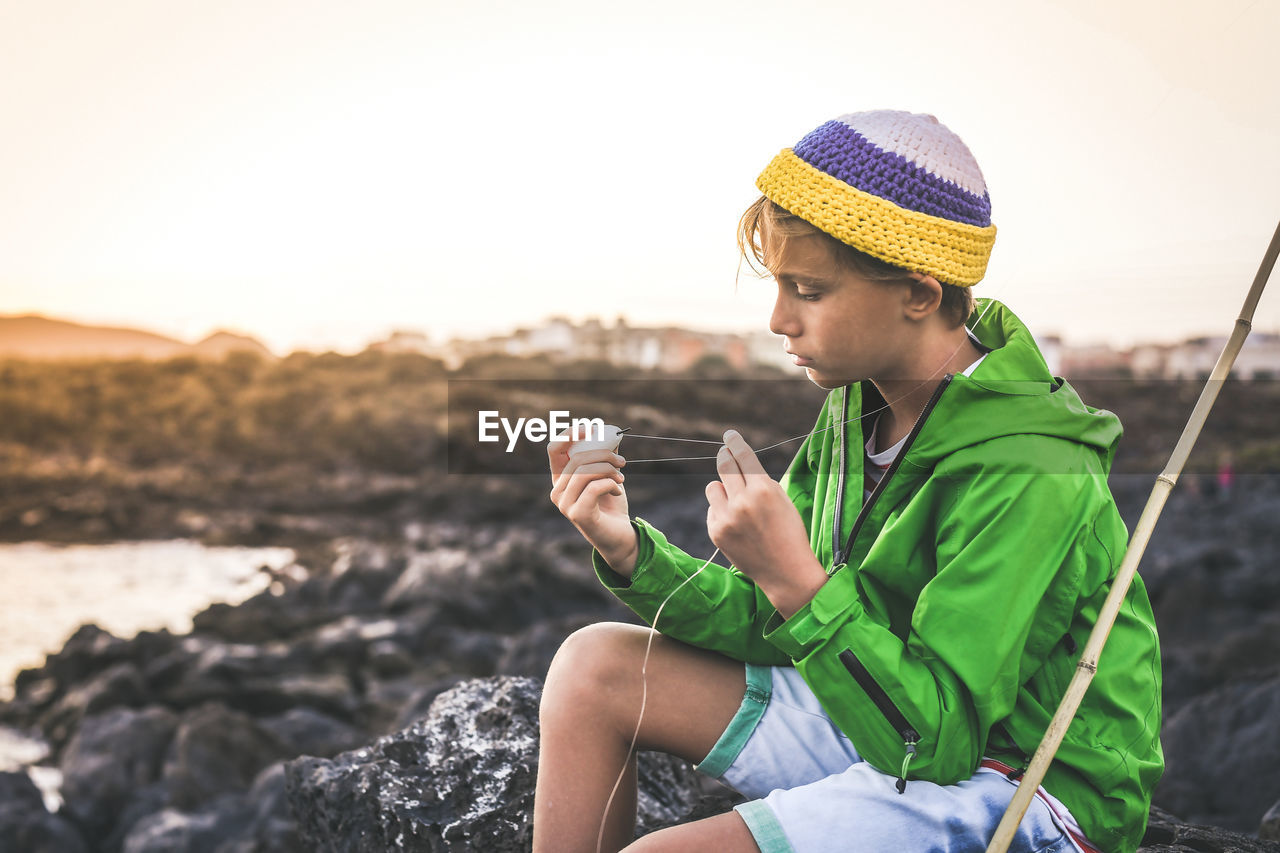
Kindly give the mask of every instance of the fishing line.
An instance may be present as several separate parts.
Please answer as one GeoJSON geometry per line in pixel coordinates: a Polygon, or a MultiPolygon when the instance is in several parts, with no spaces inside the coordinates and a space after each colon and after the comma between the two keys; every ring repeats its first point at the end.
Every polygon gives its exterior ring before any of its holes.
{"type": "Polygon", "coordinates": [[[633,438],[643,438],[656,439],[670,441],[676,441],[696,443],[723,444],[718,440],[681,438],[666,436],[639,434],[627,431],[624,437],[633,438]]]}
{"type": "Polygon", "coordinates": [[[687,584],[700,574],[720,552],[718,546],[713,553],[700,567],[673,590],[660,605],[651,624],[641,668],[642,682],[642,697],[636,725],[624,762],[604,807],[598,835],[596,853],[602,853],[603,834],[611,806],[622,781],[626,775],[629,762],[635,751],[647,703],[647,667],[654,638],[657,634],[657,623],[666,604],[687,584]]]}

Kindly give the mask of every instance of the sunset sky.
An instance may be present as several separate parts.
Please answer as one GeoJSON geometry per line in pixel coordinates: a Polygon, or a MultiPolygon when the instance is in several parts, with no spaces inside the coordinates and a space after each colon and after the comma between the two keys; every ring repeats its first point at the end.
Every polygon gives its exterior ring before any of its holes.
{"type": "MultiPolygon", "coordinates": [[[[988,276],[976,291],[1008,302],[1038,332],[1117,344],[1228,332],[1280,214],[1280,0],[1001,2],[760,2],[753,0],[474,2],[218,0],[0,1],[0,314],[40,313],[91,323],[138,326],[194,341],[218,327],[254,334],[274,349],[356,349],[397,329],[425,330],[434,337],[506,330],[554,314],[743,331],[766,326],[772,285],[737,273],[734,225],[765,162],[817,125],[846,111],[888,107],[934,113],[967,141],[985,171],[999,233],[988,276]]],[[[1280,332],[1280,284],[1259,306],[1255,329],[1280,332]]]]}

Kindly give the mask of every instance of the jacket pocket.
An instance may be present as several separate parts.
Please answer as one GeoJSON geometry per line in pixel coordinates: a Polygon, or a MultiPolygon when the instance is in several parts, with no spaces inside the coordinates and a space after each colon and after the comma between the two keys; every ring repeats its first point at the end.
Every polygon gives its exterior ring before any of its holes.
{"type": "Polygon", "coordinates": [[[849,648],[839,654],[840,661],[879,711],[886,721],[903,740],[903,756],[898,775],[897,789],[900,794],[905,793],[910,763],[916,754],[920,736],[914,727],[874,678],[865,666],[849,648]]]}

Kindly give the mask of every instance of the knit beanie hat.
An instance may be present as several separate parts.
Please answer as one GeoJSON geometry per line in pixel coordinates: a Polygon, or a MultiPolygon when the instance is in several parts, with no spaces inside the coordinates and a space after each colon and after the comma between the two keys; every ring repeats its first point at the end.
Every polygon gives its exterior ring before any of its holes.
{"type": "Polygon", "coordinates": [[[894,266],[931,275],[941,282],[965,287],[978,283],[985,273],[996,232],[990,216],[990,201],[982,174],[971,152],[959,137],[931,115],[885,110],[850,113],[819,126],[792,148],[782,149],[755,182],[763,194],[776,204],[846,244],[894,266]]]}

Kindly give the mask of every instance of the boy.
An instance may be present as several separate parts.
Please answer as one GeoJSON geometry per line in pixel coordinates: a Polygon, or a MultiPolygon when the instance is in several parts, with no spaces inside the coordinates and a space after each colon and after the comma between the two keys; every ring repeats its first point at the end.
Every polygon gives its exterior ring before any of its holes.
{"type": "MultiPolygon", "coordinates": [[[[741,435],[727,431],[707,493],[709,535],[734,567],[701,566],[628,510],[618,455],[601,449],[567,457],[568,441],[551,444],[552,499],[594,547],[593,562],[602,582],[648,622],[667,601],[645,676],[640,673],[648,632],[624,625],[595,625],[566,640],[548,675],[542,706],[542,745],[534,823],[536,851],[595,850],[602,825],[606,849],[617,850],[632,840],[635,790],[630,768],[607,816],[603,809],[631,744],[681,755],[750,798],[731,813],[647,835],[627,850],[799,851],[984,850],[1059,700],[1124,552],[1127,535],[1105,481],[1121,428],[1114,415],[1086,407],[1069,385],[1051,376],[1027,329],[1003,306],[987,299],[974,308],[967,288],[982,279],[995,233],[982,174],[961,140],[931,116],[876,110],[829,121],[773,160],[756,183],[764,194],[740,222],[740,244],[772,272],[779,290],[769,325],[813,381],[831,392],[817,423],[779,483],[770,479],[741,435]]],[[[1136,579],[1113,631],[1100,668],[1011,850],[1136,850],[1153,788],[1160,775],[1160,654],[1145,588],[1136,579]]]]}

